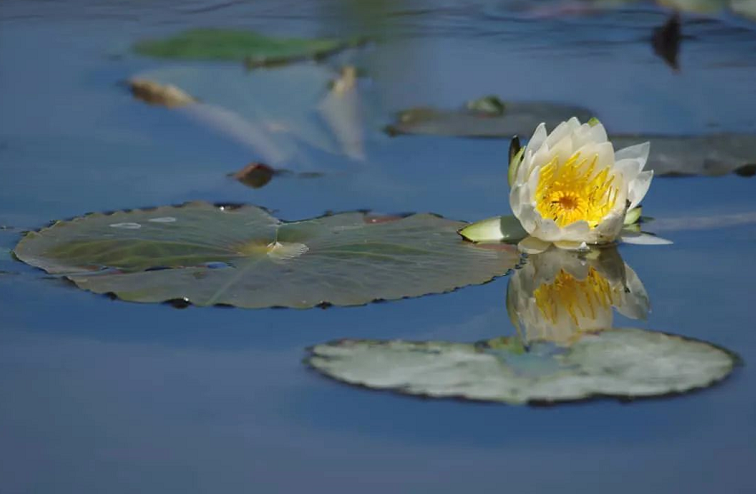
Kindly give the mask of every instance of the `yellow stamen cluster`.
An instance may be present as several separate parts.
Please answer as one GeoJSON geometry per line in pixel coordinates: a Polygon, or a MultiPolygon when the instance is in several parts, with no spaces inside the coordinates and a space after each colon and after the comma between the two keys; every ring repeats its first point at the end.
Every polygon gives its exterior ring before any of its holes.
{"type": "Polygon", "coordinates": [[[558,156],[553,159],[541,169],[535,196],[536,202],[536,209],[542,217],[554,220],[560,228],[581,220],[587,221],[591,228],[595,228],[601,221],[615,206],[618,190],[613,184],[614,178],[608,167],[594,174],[598,158],[596,154],[590,162],[588,158],[580,159],[580,153],[576,153],[560,166],[558,156]]]}
{"type": "Polygon", "coordinates": [[[606,309],[614,305],[615,299],[612,288],[606,279],[591,266],[585,279],[579,281],[564,270],[560,271],[552,283],[539,286],[534,292],[536,304],[543,316],[552,324],[557,324],[560,311],[566,310],[574,324],[578,326],[578,314],[584,318],[596,319],[597,315],[597,309],[606,309]]]}

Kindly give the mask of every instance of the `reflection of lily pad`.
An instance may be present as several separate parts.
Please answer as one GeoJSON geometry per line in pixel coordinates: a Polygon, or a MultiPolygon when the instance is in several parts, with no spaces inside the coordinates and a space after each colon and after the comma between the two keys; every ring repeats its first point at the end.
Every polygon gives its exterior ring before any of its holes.
{"type": "Polygon", "coordinates": [[[601,396],[624,398],[661,396],[710,386],[729,375],[737,361],[734,355],[710,344],[662,333],[637,329],[615,329],[586,335],[566,349],[543,341],[532,343],[527,351],[511,343],[511,338],[499,338],[475,344],[444,342],[418,342],[363,340],[343,340],[313,347],[307,361],[318,371],[337,380],[376,389],[392,390],[407,394],[440,398],[453,397],[514,404],[569,401],[601,396]]]}
{"type": "Polygon", "coordinates": [[[310,39],[304,38],[283,38],[271,37],[250,31],[244,31],[220,29],[192,29],[163,40],[143,40],[134,45],[134,49],[137,53],[148,56],[175,59],[220,60],[244,60],[248,65],[255,66],[275,65],[304,59],[325,57],[350,46],[361,44],[360,40],[343,40],[323,38],[310,39]]]}
{"type": "Polygon", "coordinates": [[[616,150],[642,142],[651,141],[651,152],[646,169],[653,169],[656,175],[678,176],[695,175],[717,176],[734,172],[745,175],[741,170],[746,171],[756,163],[756,136],[744,134],[713,134],[697,136],[612,136],[611,140],[616,150]]]}
{"type": "Polygon", "coordinates": [[[535,102],[509,102],[503,103],[497,100],[501,112],[481,109],[480,102],[492,100],[490,96],[481,100],[468,103],[468,108],[456,110],[441,110],[430,108],[415,108],[404,111],[399,114],[395,123],[387,127],[386,131],[391,135],[402,134],[412,134],[469,137],[503,137],[510,138],[514,135],[530,135],[540,122],[545,122],[550,129],[576,115],[581,121],[587,121],[595,114],[583,108],[558,104],[535,102]]]}
{"type": "Polygon", "coordinates": [[[390,300],[449,291],[466,285],[483,283],[507,272],[519,259],[515,249],[505,246],[482,248],[463,241],[455,232],[465,224],[429,214],[418,214],[406,217],[375,218],[362,213],[345,213],[297,222],[281,222],[262,209],[252,206],[218,207],[205,203],[190,203],[183,206],[90,215],[56,223],[50,227],[26,235],[14,250],[18,258],[49,273],[65,275],[82,288],[98,293],[109,293],[127,301],[154,302],[182,299],[197,305],[224,304],[249,308],[259,308],[276,306],[307,308],[323,304],[358,305],[378,299],[390,300]]]}
{"type": "Polygon", "coordinates": [[[356,87],[338,91],[327,89],[339,75],[327,66],[307,64],[291,66],[274,71],[266,71],[252,76],[234,67],[222,65],[209,70],[196,66],[172,66],[144,72],[134,76],[132,80],[151,81],[156,87],[175,87],[201,102],[174,109],[221,134],[254,149],[259,159],[275,166],[284,164],[300,166],[308,161],[307,153],[301,153],[301,145],[305,144],[335,154],[344,154],[354,159],[363,159],[362,140],[362,125],[359,93],[356,87]]]}

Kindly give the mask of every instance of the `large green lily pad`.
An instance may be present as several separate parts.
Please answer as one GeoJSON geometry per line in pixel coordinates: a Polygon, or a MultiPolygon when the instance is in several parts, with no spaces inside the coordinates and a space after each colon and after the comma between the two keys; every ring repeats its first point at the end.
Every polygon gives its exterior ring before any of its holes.
{"type": "Polygon", "coordinates": [[[320,373],[343,382],[375,389],[396,391],[401,393],[436,398],[459,398],[515,404],[573,401],[594,397],[630,398],[663,396],[708,387],[729,375],[737,362],[737,357],[725,350],[707,343],[668,334],[638,329],[613,329],[584,335],[569,347],[562,347],[546,341],[532,342],[526,350],[517,338],[499,338],[472,344],[437,341],[416,342],[368,340],[344,340],[318,345],[310,349],[307,362],[320,373]]]}
{"type": "Polygon", "coordinates": [[[157,40],[144,40],[134,44],[134,49],[138,54],[154,57],[174,59],[213,60],[243,60],[247,65],[256,66],[277,65],[298,60],[325,57],[351,46],[355,46],[365,41],[361,39],[343,40],[327,38],[286,38],[272,37],[251,31],[220,29],[191,29],[165,39],[157,40]]]}
{"type": "Polygon", "coordinates": [[[503,102],[490,96],[479,100],[471,101],[463,108],[456,110],[448,110],[429,108],[412,108],[399,113],[395,122],[385,129],[391,135],[406,134],[488,138],[503,137],[510,138],[514,135],[529,136],[541,122],[545,122],[550,129],[576,115],[582,121],[588,121],[595,113],[583,108],[568,105],[540,102],[503,102]]]}
{"type": "Polygon", "coordinates": [[[68,221],[60,221],[37,232],[29,232],[15,248],[15,254],[20,260],[53,274],[64,275],[81,288],[97,293],[107,293],[132,302],[158,302],[180,300],[200,306],[222,304],[248,308],[282,307],[307,308],[325,304],[348,306],[364,304],[374,300],[391,300],[450,291],[466,285],[483,283],[504,274],[518,262],[519,256],[514,248],[506,245],[479,247],[461,239],[455,232],[466,223],[448,220],[431,214],[417,214],[406,217],[374,217],[360,212],[339,214],[295,222],[283,222],[256,206],[220,207],[205,203],[189,203],[182,206],[168,206],[145,210],[122,211],[109,214],[94,213],[68,221]]]}

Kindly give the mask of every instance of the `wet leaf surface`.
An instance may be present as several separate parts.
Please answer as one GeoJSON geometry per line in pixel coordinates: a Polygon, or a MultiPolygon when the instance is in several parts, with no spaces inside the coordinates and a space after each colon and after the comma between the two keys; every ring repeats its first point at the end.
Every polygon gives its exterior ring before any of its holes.
{"type": "Polygon", "coordinates": [[[308,308],[321,305],[360,305],[376,300],[390,300],[450,291],[467,285],[484,283],[509,271],[520,260],[515,248],[483,249],[463,240],[455,233],[465,224],[429,214],[417,214],[405,217],[386,217],[380,220],[362,213],[345,213],[294,222],[282,222],[260,208],[252,206],[218,207],[204,202],[104,214],[96,213],[66,221],[60,221],[45,229],[27,234],[14,250],[18,258],[51,274],[65,275],[81,288],[97,293],[108,293],[124,300],[138,302],[160,302],[179,299],[200,306],[221,304],[249,308],[281,307],[308,308]]]}
{"type": "Polygon", "coordinates": [[[531,102],[503,102],[497,99],[493,101],[491,96],[468,103],[464,109],[448,110],[429,108],[412,108],[399,113],[395,122],[385,129],[391,135],[408,134],[490,138],[501,137],[510,138],[515,135],[530,136],[539,123],[545,122],[550,129],[575,115],[582,121],[587,121],[595,114],[589,110],[578,107],[551,103],[531,102]]]}
{"type": "Polygon", "coordinates": [[[503,337],[471,344],[437,341],[422,342],[366,340],[342,340],[312,347],[307,361],[315,370],[338,381],[370,388],[433,398],[458,398],[514,404],[565,402],[597,397],[633,398],[665,396],[707,387],[719,382],[730,374],[737,362],[737,357],[725,350],[704,342],[658,332],[635,329],[613,329],[584,335],[569,347],[562,347],[546,341],[534,342],[526,348],[515,338],[503,337]]]}
{"type": "Polygon", "coordinates": [[[348,47],[365,43],[362,39],[343,40],[324,38],[293,38],[273,37],[250,31],[218,29],[192,29],[162,40],[144,40],[134,44],[134,50],[141,55],[161,58],[195,60],[240,60],[250,67],[278,65],[300,60],[321,58],[331,55],[348,47]]]}
{"type": "Polygon", "coordinates": [[[651,151],[646,169],[654,170],[656,176],[719,176],[735,172],[742,176],[749,176],[748,172],[756,163],[756,136],[747,134],[713,134],[697,136],[668,136],[640,135],[636,136],[620,135],[610,137],[615,149],[619,149],[648,140],[651,144],[651,151]]]}

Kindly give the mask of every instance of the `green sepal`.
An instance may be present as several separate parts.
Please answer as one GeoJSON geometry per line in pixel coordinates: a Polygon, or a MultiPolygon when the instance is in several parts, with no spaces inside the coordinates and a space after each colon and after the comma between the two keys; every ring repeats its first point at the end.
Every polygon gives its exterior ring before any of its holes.
{"type": "Polygon", "coordinates": [[[520,141],[518,136],[514,136],[510,142],[509,153],[508,183],[510,189],[516,177],[519,166],[521,164],[525,148],[521,146],[520,141]]]}
{"type": "Polygon", "coordinates": [[[522,227],[518,219],[513,216],[498,216],[473,223],[459,230],[458,233],[467,240],[478,243],[485,242],[501,242],[514,243],[518,242],[527,236],[527,232],[522,227]]]}
{"type": "Polygon", "coordinates": [[[626,213],[624,221],[624,225],[627,226],[632,225],[636,223],[640,220],[642,212],[642,207],[638,206],[630,210],[626,213]]]}

